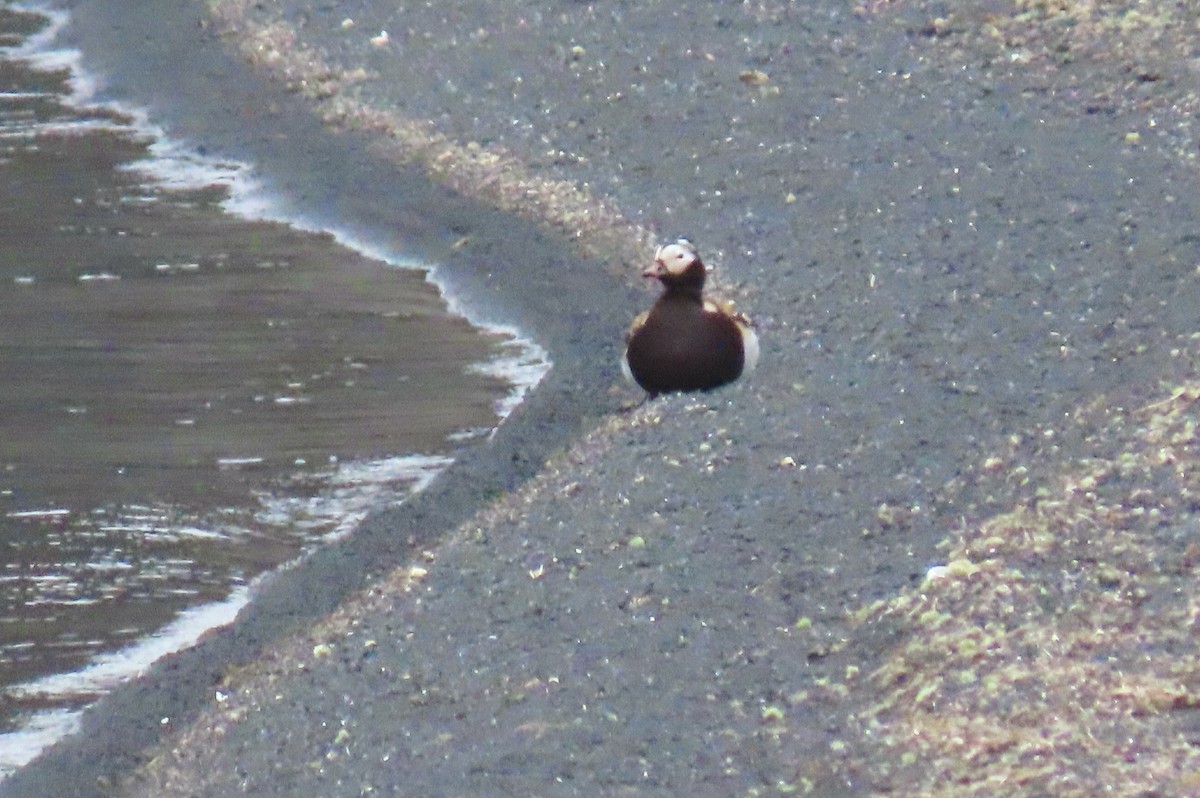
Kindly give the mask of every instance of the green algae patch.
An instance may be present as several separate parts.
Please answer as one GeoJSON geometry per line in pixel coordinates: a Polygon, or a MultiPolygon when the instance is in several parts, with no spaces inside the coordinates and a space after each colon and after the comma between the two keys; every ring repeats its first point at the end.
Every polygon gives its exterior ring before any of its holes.
{"type": "Polygon", "coordinates": [[[1200,411],[1200,382],[1171,390],[1165,398],[1108,424],[1088,437],[1095,456],[1076,462],[1056,484],[1044,485],[1029,503],[958,532],[946,545],[946,564],[931,569],[923,582],[892,600],[874,604],[858,613],[861,633],[879,625],[901,629],[901,640],[870,675],[853,720],[870,752],[865,768],[878,795],[989,796],[1000,794],[1106,795],[1189,794],[1199,788],[1200,754],[1192,733],[1200,706],[1200,554],[1195,513],[1200,477],[1196,424],[1200,411]]]}

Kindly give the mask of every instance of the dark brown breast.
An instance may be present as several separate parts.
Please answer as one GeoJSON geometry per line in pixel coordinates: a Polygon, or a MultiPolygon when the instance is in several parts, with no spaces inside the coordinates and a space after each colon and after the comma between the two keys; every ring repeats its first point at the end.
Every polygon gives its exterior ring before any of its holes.
{"type": "Polygon", "coordinates": [[[706,309],[702,303],[691,297],[674,296],[668,291],[652,308],[643,325],[634,332],[629,341],[626,356],[630,371],[639,385],[650,394],[678,391],[708,390],[735,380],[742,372],[744,361],[742,336],[735,322],[725,314],[706,309]]]}

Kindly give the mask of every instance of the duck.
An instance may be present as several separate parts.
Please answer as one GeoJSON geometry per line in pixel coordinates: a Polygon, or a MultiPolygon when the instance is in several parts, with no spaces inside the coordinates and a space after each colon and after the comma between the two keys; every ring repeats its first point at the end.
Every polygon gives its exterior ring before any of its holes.
{"type": "Polygon", "coordinates": [[[704,296],[707,269],[696,248],[688,239],[682,239],[657,247],[652,265],[643,272],[644,277],[659,280],[664,290],[650,309],[636,318],[627,333],[622,368],[625,375],[653,397],[663,393],[705,391],[730,383],[754,369],[760,355],[758,338],[748,318],[704,296]]]}

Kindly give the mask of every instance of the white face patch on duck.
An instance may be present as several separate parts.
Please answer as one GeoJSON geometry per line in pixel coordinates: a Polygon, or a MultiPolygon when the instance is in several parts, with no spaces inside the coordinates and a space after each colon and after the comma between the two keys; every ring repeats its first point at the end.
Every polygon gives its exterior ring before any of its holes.
{"type": "Polygon", "coordinates": [[[698,251],[688,242],[682,239],[677,242],[659,247],[655,255],[655,262],[660,265],[667,275],[678,277],[682,275],[690,266],[698,260],[698,251]]]}

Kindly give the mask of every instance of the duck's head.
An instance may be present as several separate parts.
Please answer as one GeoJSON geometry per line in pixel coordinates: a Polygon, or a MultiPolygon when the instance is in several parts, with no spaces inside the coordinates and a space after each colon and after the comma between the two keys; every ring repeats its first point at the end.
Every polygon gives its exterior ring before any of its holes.
{"type": "Polygon", "coordinates": [[[643,276],[657,279],[668,288],[687,288],[700,291],[704,285],[706,274],[706,267],[702,262],[695,246],[686,239],[681,238],[674,242],[658,247],[655,254],[654,263],[643,272],[643,276]]]}

